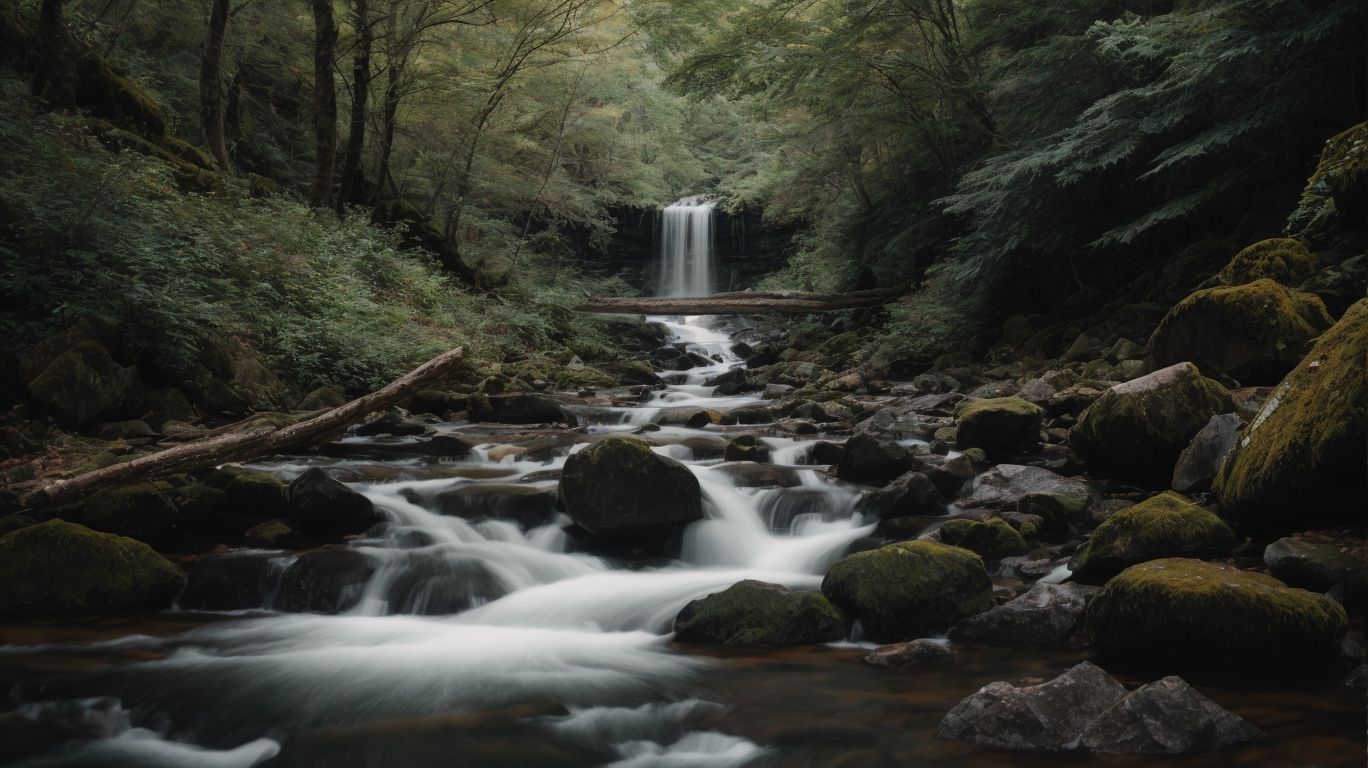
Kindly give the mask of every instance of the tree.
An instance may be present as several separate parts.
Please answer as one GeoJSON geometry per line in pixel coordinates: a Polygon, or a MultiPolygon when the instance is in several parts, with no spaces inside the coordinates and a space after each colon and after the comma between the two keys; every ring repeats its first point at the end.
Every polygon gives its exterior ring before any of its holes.
{"type": "Polygon", "coordinates": [[[207,35],[202,52],[199,77],[200,111],[201,128],[205,142],[211,154],[222,170],[229,171],[230,167],[226,138],[223,99],[221,80],[222,60],[229,14],[229,0],[211,0],[211,5],[207,35]]]}
{"type": "Polygon", "coordinates": [[[333,204],[335,167],[337,142],[337,113],[334,74],[334,53],[337,34],[333,15],[332,0],[311,0],[315,29],[314,70],[314,123],[316,158],[316,167],[310,198],[315,207],[331,208],[333,204]]]}
{"type": "Polygon", "coordinates": [[[363,202],[358,194],[365,180],[361,177],[361,166],[365,143],[367,108],[372,77],[371,57],[374,40],[374,29],[375,21],[372,17],[368,0],[353,0],[356,32],[353,54],[353,68],[348,139],[343,154],[343,162],[337,201],[339,212],[345,204],[363,202]]]}

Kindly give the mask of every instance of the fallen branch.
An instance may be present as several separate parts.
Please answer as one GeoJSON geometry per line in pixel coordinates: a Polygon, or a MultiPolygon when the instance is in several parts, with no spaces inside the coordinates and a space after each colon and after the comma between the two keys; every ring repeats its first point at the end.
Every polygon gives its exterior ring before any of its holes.
{"type": "Polygon", "coordinates": [[[595,297],[587,300],[576,309],[582,312],[662,315],[775,314],[802,314],[879,306],[896,298],[906,291],[907,284],[886,288],[857,291],[841,294],[821,294],[797,292],[731,292],[698,297],[595,297]]]}
{"type": "Polygon", "coordinates": [[[213,467],[228,462],[243,461],[325,441],[371,413],[389,408],[419,390],[430,386],[452,372],[463,359],[463,348],[456,348],[434,358],[375,392],[359,397],[335,409],[305,416],[285,425],[261,418],[248,419],[229,431],[218,430],[203,438],[85,473],[72,478],[50,482],[24,495],[20,501],[23,508],[31,508],[66,504],[99,489],[213,467]]]}

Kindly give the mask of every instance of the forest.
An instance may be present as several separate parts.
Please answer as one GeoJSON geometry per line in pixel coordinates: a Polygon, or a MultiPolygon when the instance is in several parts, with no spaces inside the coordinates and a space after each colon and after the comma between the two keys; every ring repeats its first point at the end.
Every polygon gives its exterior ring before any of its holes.
{"type": "Polygon", "coordinates": [[[0,610],[0,759],[24,766],[918,766],[1163,764],[1355,766],[1366,752],[1368,554],[1368,4],[1355,0],[0,0],[0,610]]]}

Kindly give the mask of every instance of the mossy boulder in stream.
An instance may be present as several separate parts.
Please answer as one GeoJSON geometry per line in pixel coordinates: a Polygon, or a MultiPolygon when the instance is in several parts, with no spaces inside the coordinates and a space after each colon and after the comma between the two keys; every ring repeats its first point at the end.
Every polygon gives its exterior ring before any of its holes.
{"type": "Polygon", "coordinates": [[[698,480],[688,468],[674,460],[654,453],[645,441],[629,438],[613,437],[589,446],[567,458],[561,477],[559,492],[567,514],[581,527],[593,534],[614,538],[652,537],[702,517],[702,495],[698,480]]]}
{"type": "Polygon", "coordinates": [[[1087,627],[1090,640],[1103,651],[1125,659],[1184,662],[1188,664],[1262,668],[1281,665],[1315,666],[1337,657],[1334,648],[1349,626],[1344,607],[1328,597],[1288,586],[1271,576],[1240,570],[1232,566],[1182,558],[1154,560],[1130,567],[1107,583],[1088,608],[1087,627]]]}
{"type": "Polygon", "coordinates": [[[1331,325],[1332,321],[1322,301],[1313,294],[1288,289],[1270,279],[1265,278],[1243,285],[1219,287],[1197,291],[1180,302],[1164,317],[1150,339],[1150,350],[1157,365],[1165,366],[1184,361],[1192,362],[1208,375],[1226,374],[1245,384],[1271,384],[1291,370],[1306,352],[1309,342],[1331,325]]]}
{"type": "Polygon", "coordinates": [[[1029,549],[1021,533],[1000,517],[984,521],[961,519],[948,520],[940,529],[941,542],[968,549],[983,557],[991,559],[1026,553],[1029,549]]]}
{"type": "Polygon", "coordinates": [[[780,585],[745,579],[722,591],[688,603],[677,616],[674,626],[677,638],[683,641],[742,646],[779,646],[822,643],[845,639],[845,616],[821,593],[791,591],[780,585]]]}
{"type": "Polygon", "coordinates": [[[1240,285],[1267,278],[1289,286],[1298,285],[1315,274],[1317,267],[1316,259],[1301,241],[1291,238],[1271,238],[1254,243],[1237,253],[1218,275],[1217,280],[1225,285],[1240,285]]]}
{"type": "Polygon", "coordinates": [[[180,569],[140,541],[93,530],[58,518],[12,531],[0,539],[0,615],[23,617],[79,615],[160,608],[168,604],[186,580],[180,569]]]}
{"type": "Polygon", "coordinates": [[[973,400],[963,407],[958,416],[957,444],[962,448],[979,447],[990,455],[1001,454],[1037,443],[1044,412],[1040,407],[1019,397],[1000,397],[973,400]]]}
{"type": "Polygon", "coordinates": [[[1260,530],[1283,532],[1309,529],[1321,523],[1361,523],[1368,504],[1368,489],[1364,482],[1364,469],[1368,461],[1368,375],[1364,375],[1368,357],[1368,298],[1353,305],[1341,320],[1318,340],[1309,355],[1277,386],[1255,418],[1245,427],[1213,484],[1226,515],[1260,530]]]}
{"type": "Polygon", "coordinates": [[[1236,536],[1222,520],[1181,494],[1169,491],[1119,511],[1104,521],[1077,554],[1071,566],[1076,579],[1089,583],[1105,581],[1131,565],[1156,559],[1173,557],[1214,558],[1227,556],[1236,543],[1236,536]]]}
{"type": "Polygon", "coordinates": [[[823,579],[822,592],[851,619],[860,621],[866,638],[881,642],[942,632],[957,622],[988,609],[993,605],[992,583],[980,557],[967,549],[929,541],[908,541],[850,555],[837,562],[823,579]]]}
{"type": "Polygon", "coordinates": [[[148,540],[166,532],[177,518],[177,508],[158,486],[151,483],[141,483],[100,491],[73,505],[60,510],[54,515],[95,530],[143,540],[148,540]]]}
{"type": "Polygon", "coordinates": [[[1231,411],[1233,407],[1229,394],[1219,383],[1203,376],[1196,366],[1189,362],[1182,362],[1110,388],[1082,413],[1069,435],[1069,445],[1092,472],[1167,487],[1177,458],[1194,436],[1214,415],[1231,411]]]}

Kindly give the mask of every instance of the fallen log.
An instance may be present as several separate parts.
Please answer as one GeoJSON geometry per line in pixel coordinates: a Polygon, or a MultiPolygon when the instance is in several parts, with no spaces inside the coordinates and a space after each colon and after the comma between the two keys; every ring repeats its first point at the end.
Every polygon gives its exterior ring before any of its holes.
{"type": "Polygon", "coordinates": [[[452,372],[463,359],[463,348],[456,348],[434,358],[380,389],[333,409],[304,415],[300,419],[287,422],[258,416],[213,432],[203,438],[65,479],[45,483],[21,497],[20,506],[27,509],[65,504],[97,490],[216,466],[224,463],[247,460],[325,441],[371,413],[389,408],[419,390],[430,386],[452,372]]]}
{"type": "Polygon", "coordinates": [[[798,292],[734,292],[695,297],[591,297],[576,308],[579,312],[661,315],[779,314],[801,314],[873,307],[881,305],[895,299],[904,293],[908,286],[904,284],[893,287],[849,292],[842,294],[822,294],[798,292]]]}

